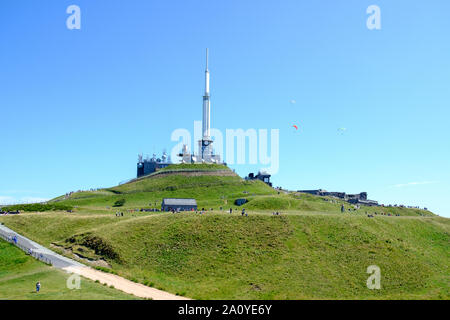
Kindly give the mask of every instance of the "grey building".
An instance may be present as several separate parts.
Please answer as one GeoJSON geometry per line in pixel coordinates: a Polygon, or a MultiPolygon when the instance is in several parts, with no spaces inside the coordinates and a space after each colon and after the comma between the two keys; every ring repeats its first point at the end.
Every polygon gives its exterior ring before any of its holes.
{"type": "Polygon", "coordinates": [[[358,194],[347,194],[344,192],[329,192],[325,190],[321,189],[317,189],[319,190],[300,190],[296,191],[299,192],[311,194],[321,196],[329,196],[338,198],[353,204],[361,204],[371,206],[378,206],[378,202],[373,200],[369,200],[367,197],[367,192],[362,192],[358,194]]]}
{"type": "Polygon", "coordinates": [[[236,199],[234,203],[235,205],[240,206],[248,202],[247,199],[241,198],[240,199],[236,199]]]}
{"type": "Polygon", "coordinates": [[[353,199],[349,199],[348,202],[352,204],[360,204],[368,206],[379,206],[378,202],[373,200],[354,199],[353,199]]]}
{"type": "Polygon", "coordinates": [[[270,179],[271,175],[266,172],[262,170],[260,170],[257,175],[254,175],[254,173],[248,173],[250,174],[246,177],[244,178],[247,180],[255,180],[257,179],[262,181],[272,187],[272,182],[271,184],[270,179]]]}
{"type": "Polygon", "coordinates": [[[137,178],[150,174],[158,170],[159,169],[166,167],[172,163],[170,159],[164,151],[161,158],[156,158],[156,156],[154,153],[152,158],[149,158],[143,159],[142,155],[139,155],[138,159],[137,168],[137,178]]]}
{"type": "Polygon", "coordinates": [[[161,211],[173,211],[171,210],[180,211],[190,211],[197,210],[197,204],[195,199],[187,198],[164,198],[161,205],[161,211]]]}

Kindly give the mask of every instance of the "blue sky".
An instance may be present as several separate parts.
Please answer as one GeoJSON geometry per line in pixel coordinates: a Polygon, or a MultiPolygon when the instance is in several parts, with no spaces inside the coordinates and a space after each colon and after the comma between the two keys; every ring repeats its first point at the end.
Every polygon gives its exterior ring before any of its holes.
{"type": "MultiPolygon", "coordinates": [[[[450,217],[449,186],[450,171],[449,158],[450,44],[448,40],[450,25],[448,1],[383,1],[379,0],[317,1],[102,1],[98,0],[44,1],[5,0],[0,3],[0,104],[2,148],[0,160],[0,203],[51,198],[72,190],[111,186],[136,175],[137,153],[160,153],[165,147],[169,152],[176,143],[169,138],[174,129],[183,128],[193,131],[193,120],[201,120],[205,47],[210,48],[212,127],[219,129],[280,129],[280,171],[272,177],[274,185],[296,190],[319,188],[352,193],[367,191],[370,198],[380,202],[425,206],[439,214],[450,217]],[[73,3],[81,8],[81,30],[68,30],[66,8],[73,3]],[[368,30],[366,8],[373,3],[381,8],[381,30],[368,30]]],[[[233,165],[242,177],[262,165],[233,165]]]]}

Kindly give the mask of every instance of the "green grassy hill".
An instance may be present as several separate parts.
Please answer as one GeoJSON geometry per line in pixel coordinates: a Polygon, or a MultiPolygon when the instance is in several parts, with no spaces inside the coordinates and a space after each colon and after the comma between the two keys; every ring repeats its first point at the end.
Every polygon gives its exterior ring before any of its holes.
{"type": "MultiPolygon", "coordinates": [[[[199,208],[212,208],[217,211],[220,207],[227,208],[231,207],[237,209],[233,202],[239,198],[244,198],[249,201],[242,207],[251,210],[257,210],[270,211],[279,210],[315,212],[339,212],[341,204],[345,205],[347,209],[354,208],[346,202],[328,197],[320,197],[307,194],[279,192],[259,180],[247,181],[237,175],[224,165],[212,164],[179,164],[166,167],[149,176],[139,178],[125,184],[114,187],[94,191],[76,192],[66,199],[60,196],[49,203],[54,205],[76,207],[80,209],[100,210],[115,209],[111,208],[117,200],[125,199],[122,209],[159,208],[163,198],[177,197],[184,198],[196,198],[199,208]]],[[[433,216],[431,212],[419,209],[368,207],[363,207],[358,212],[377,213],[384,212],[394,214],[417,216],[433,216]]]]}
{"type": "Polygon", "coordinates": [[[70,275],[58,269],[53,268],[42,263],[27,255],[20,249],[0,239],[0,299],[15,300],[13,299],[40,300],[77,300],[81,299],[88,300],[127,299],[139,299],[136,297],[123,293],[120,291],[107,287],[84,278],[81,281],[80,289],[67,289],[66,282],[70,275]],[[36,294],[35,287],[35,283],[41,281],[41,291],[36,294]]]}
{"type": "Polygon", "coordinates": [[[52,211],[0,217],[0,222],[42,244],[85,263],[103,262],[103,268],[138,282],[192,298],[211,299],[450,299],[449,270],[450,220],[438,217],[425,210],[398,208],[364,207],[356,209],[345,202],[346,212],[340,213],[341,200],[307,194],[278,192],[260,181],[245,181],[225,167],[192,167],[184,165],[166,168],[169,173],[138,179],[122,185],[91,192],[74,193],[68,199],[58,198],[51,202],[75,207],[74,212],[52,211]],[[158,207],[163,197],[196,197],[199,207],[215,208],[202,215],[194,212],[173,214],[159,212],[143,213],[131,210],[146,207],[158,207]],[[381,267],[381,290],[370,290],[366,287],[367,269],[371,264],[381,267]],[[233,205],[236,198],[246,198],[247,218],[240,215],[240,208],[233,205]],[[111,206],[119,199],[126,199],[122,208],[116,208],[111,206]],[[220,207],[237,209],[232,214],[219,210],[220,207]],[[124,217],[114,217],[117,210],[124,211],[124,217]],[[368,218],[366,212],[376,214],[374,218],[368,218]],[[281,216],[272,215],[273,210],[281,212],[281,216]]]}
{"type": "Polygon", "coordinates": [[[72,194],[67,200],[63,197],[55,198],[53,202],[66,205],[95,209],[105,209],[113,206],[115,201],[122,199],[126,199],[123,209],[133,209],[155,207],[160,208],[161,200],[167,197],[196,198],[199,207],[212,208],[218,209],[219,207],[233,204],[235,199],[244,197],[246,195],[265,195],[276,194],[276,191],[260,181],[246,181],[235,174],[228,168],[222,165],[173,165],[165,168],[153,175],[141,178],[125,184],[92,192],[79,192],[72,194]]]}

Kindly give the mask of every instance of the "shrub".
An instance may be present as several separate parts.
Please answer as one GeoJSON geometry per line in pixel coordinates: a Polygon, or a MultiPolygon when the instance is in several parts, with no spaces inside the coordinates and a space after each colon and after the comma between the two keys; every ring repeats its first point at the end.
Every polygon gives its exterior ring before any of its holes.
{"type": "Polygon", "coordinates": [[[126,201],[127,200],[123,198],[121,199],[120,199],[116,201],[115,202],[113,206],[114,207],[120,207],[124,205],[126,201]]]}
{"type": "Polygon", "coordinates": [[[55,203],[35,203],[31,204],[20,204],[16,205],[6,206],[1,209],[4,211],[15,211],[20,210],[18,211],[35,212],[51,211],[60,210],[72,210],[73,208],[72,206],[68,205],[61,204],[55,203]]]}

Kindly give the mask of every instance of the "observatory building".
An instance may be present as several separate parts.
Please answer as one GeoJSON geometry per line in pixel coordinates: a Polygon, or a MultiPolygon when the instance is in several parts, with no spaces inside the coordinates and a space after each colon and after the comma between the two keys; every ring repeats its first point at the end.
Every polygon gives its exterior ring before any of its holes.
{"type": "Polygon", "coordinates": [[[256,176],[254,173],[249,173],[249,175],[245,177],[245,180],[255,180],[257,179],[262,181],[271,187],[272,187],[272,182],[271,184],[270,179],[271,175],[267,172],[264,170],[260,170],[256,176]]]}
{"type": "Polygon", "coordinates": [[[182,150],[179,155],[182,163],[221,163],[220,156],[215,154],[212,146],[213,142],[211,138],[210,131],[210,113],[211,109],[210,102],[210,73],[208,67],[208,49],[206,49],[206,58],[205,81],[205,92],[203,96],[203,103],[202,132],[202,139],[198,141],[198,155],[190,154],[187,145],[184,145],[182,150]]]}
{"type": "Polygon", "coordinates": [[[158,169],[166,167],[172,163],[170,159],[170,155],[169,157],[165,151],[164,151],[161,158],[156,158],[156,153],[155,155],[154,153],[152,158],[146,157],[144,160],[142,155],[141,153],[138,157],[137,170],[137,178],[147,175],[154,172],[158,169]]]}

